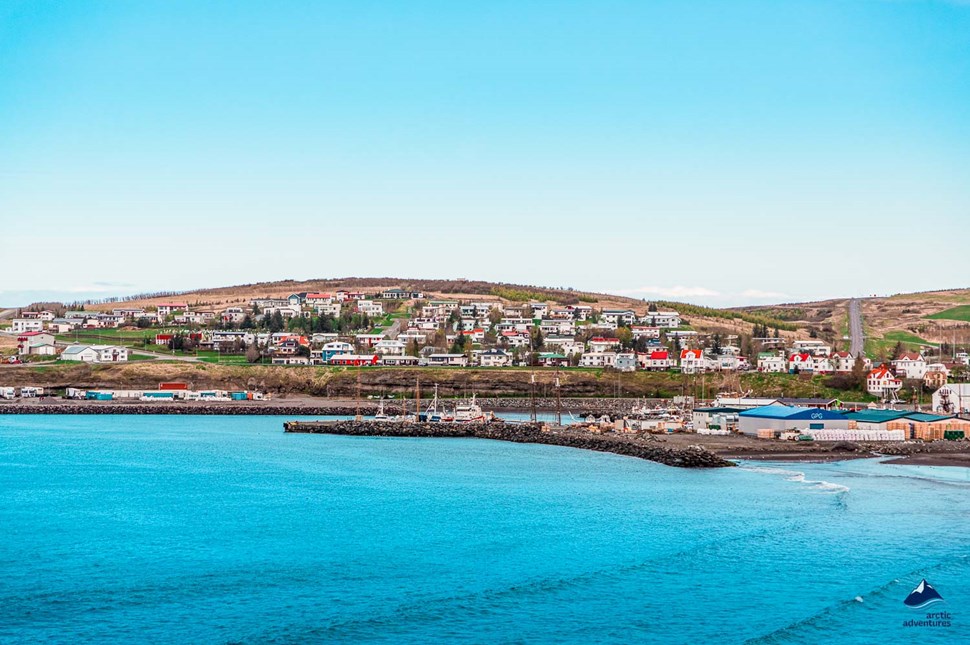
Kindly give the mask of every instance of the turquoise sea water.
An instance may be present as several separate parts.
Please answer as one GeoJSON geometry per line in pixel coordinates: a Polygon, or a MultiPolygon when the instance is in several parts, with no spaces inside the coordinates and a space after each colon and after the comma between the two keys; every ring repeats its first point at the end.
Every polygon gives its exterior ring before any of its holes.
{"type": "Polygon", "coordinates": [[[0,417],[0,642],[230,642],[723,643],[970,643],[970,470],[889,466],[869,460],[825,465],[754,466],[719,470],[680,470],[630,458],[563,448],[473,440],[358,438],[282,434],[282,417],[0,417]],[[924,576],[946,600],[919,612],[901,602],[924,576]],[[930,611],[949,611],[951,627],[903,627],[930,611]]]}

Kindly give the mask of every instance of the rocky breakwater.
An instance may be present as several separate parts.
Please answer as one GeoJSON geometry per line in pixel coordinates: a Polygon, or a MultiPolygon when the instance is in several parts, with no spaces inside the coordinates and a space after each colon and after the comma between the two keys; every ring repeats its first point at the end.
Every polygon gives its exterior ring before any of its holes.
{"type": "Polygon", "coordinates": [[[309,433],[351,436],[414,437],[425,438],[478,438],[520,443],[530,443],[562,446],[611,453],[644,459],[670,466],[686,468],[706,468],[729,467],[735,464],[700,446],[677,448],[664,447],[647,438],[633,436],[605,435],[576,430],[547,428],[539,424],[496,423],[482,424],[403,423],[368,421],[323,421],[319,422],[289,421],[284,424],[284,431],[290,433],[309,433]]]}

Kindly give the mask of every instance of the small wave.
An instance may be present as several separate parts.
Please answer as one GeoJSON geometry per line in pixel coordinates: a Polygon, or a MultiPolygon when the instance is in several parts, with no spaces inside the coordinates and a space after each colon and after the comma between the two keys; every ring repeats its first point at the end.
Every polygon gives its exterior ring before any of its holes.
{"type": "Polygon", "coordinates": [[[850,492],[850,488],[844,485],[834,483],[823,480],[815,480],[807,479],[806,474],[803,472],[779,468],[765,467],[751,467],[745,466],[740,469],[752,472],[774,475],[784,476],[787,481],[805,484],[814,489],[828,493],[837,494],[842,494],[850,492]]]}

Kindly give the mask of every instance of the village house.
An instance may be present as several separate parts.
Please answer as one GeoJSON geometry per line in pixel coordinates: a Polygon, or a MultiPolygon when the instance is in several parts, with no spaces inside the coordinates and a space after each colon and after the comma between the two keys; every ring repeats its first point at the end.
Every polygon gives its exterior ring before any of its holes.
{"type": "Polygon", "coordinates": [[[806,352],[801,353],[794,353],[789,357],[788,366],[789,373],[813,372],[815,368],[814,363],[813,356],[806,352]]]}
{"type": "Polygon", "coordinates": [[[343,354],[352,354],[354,351],[354,346],[348,342],[340,341],[331,341],[323,345],[320,350],[312,351],[310,355],[319,357],[324,362],[328,362],[332,357],[343,354]]]}
{"type": "Polygon", "coordinates": [[[914,352],[905,352],[892,362],[893,369],[898,377],[904,379],[922,379],[927,371],[927,363],[924,357],[920,353],[914,352]]]}
{"type": "Polygon", "coordinates": [[[648,311],[640,320],[644,324],[652,327],[671,328],[675,328],[681,326],[682,320],[680,314],[675,311],[656,311],[652,312],[648,311]]]}
{"type": "Polygon", "coordinates": [[[468,359],[466,355],[462,354],[437,353],[427,355],[427,362],[429,366],[449,366],[468,367],[468,359]]]}
{"type": "Polygon", "coordinates": [[[376,334],[357,334],[355,337],[355,341],[360,347],[367,348],[373,348],[377,343],[385,338],[384,333],[378,333],[376,334]]]}
{"type": "Polygon", "coordinates": [[[333,303],[334,298],[328,293],[321,293],[318,292],[314,293],[307,293],[303,303],[309,308],[313,308],[333,303]]]}
{"type": "Polygon", "coordinates": [[[44,328],[44,322],[38,318],[14,318],[10,329],[11,333],[18,334],[33,332],[41,332],[44,328]]]}
{"type": "Polygon", "coordinates": [[[47,324],[47,329],[53,333],[58,334],[65,334],[70,332],[80,325],[78,319],[56,318],[48,323],[47,324]]]}
{"type": "Polygon", "coordinates": [[[311,359],[305,356],[299,356],[294,354],[281,352],[281,353],[273,356],[271,360],[271,365],[302,366],[311,364],[311,359]]]}
{"type": "Polygon", "coordinates": [[[499,342],[510,347],[524,347],[529,345],[531,341],[529,334],[521,332],[511,331],[500,332],[499,338],[499,342]]]}
{"type": "Polygon", "coordinates": [[[636,371],[638,364],[637,357],[634,352],[622,352],[616,354],[614,365],[615,369],[624,372],[632,372],[636,371]]]}
{"type": "Polygon", "coordinates": [[[32,331],[18,335],[17,339],[18,354],[23,355],[46,355],[51,356],[56,354],[55,339],[51,333],[39,331],[32,331]]]}
{"type": "Polygon", "coordinates": [[[680,355],[680,363],[681,371],[686,374],[691,374],[704,372],[711,368],[708,360],[704,355],[703,351],[699,349],[682,349],[680,355]]]}
{"type": "Polygon", "coordinates": [[[342,304],[338,302],[330,302],[332,303],[318,304],[314,306],[314,310],[318,315],[325,316],[330,316],[337,319],[341,314],[342,304]]]}
{"type": "Polygon", "coordinates": [[[671,360],[669,351],[665,349],[658,349],[648,352],[642,352],[637,355],[639,364],[642,369],[648,371],[664,371],[670,369],[673,365],[673,361],[671,360]]]}
{"type": "Polygon", "coordinates": [[[415,292],[409,291],[399,288],[394,288],[381,291],[380,298],[387,300],[396,300],[419,299],[423,299],[423,294],[420,292],[415,292]]]}
{"type": "MultiPolygon", "coordinates": [[[[858,359],[850,353],[846,351],[835,352],[831,357],[833,371],[839,373],[845,373],[852,372],[858,359]]],[[[864,367],[867,372],[871,369],[871,360],[864,357],[864,367]]]]}
{"type": "Polygon", "coordinates": [[[112,313],[115,315],[121,316],[126,319],[131,320],[136,320],[140,318],[145,317],[147,312],[142,307],[129,307],[127,308],[116,308],[112,309],[112,313]]]}
{"type": "Polygon", "coordinates": [[[532,318],[537,319],[545,318],[548,312],[548,305],[545,303],[533,302],[528,305],[531,310],[531,314],[532,318]]]}
{"type": "Polygon", "coordinates": [[[588,305],[573,305],[573,306],[566,307],[573,312],[574,319],[582,321],[588,320],[591,317],[593,310],[592,306],[588,305]]]}
{"type": "Polygon", "coordinates": [[[949,375],[949,369],[944,363],[932,363],[928,365],[923,377],[923,383],[925,387],[932,389],[939,388],[947,384],[949,375]]]}
{"type": "Polygon", "coordinates": [[[538,354],[537,361],[538,365],[542,367],[569,367],[569,361],[568,357],[560,353],[546,352],[538,354]]]}
{"type": "Polygon", "coordinates": [[[259,309],[283,307],[289,306],[289,301],[284,298],[263,298],[259,299],[253,299],[249,304],[259,309]]]}
{"type": "Polygon", "coordinates": [[[534,324],[533,319],[521,318],[503,318],[496,326],[497,331],[510,331],[527,332],[531,330],[534,324]]]}
{"type": "Polygon", "coordinates": [[[636,322],[636,313],[632,310],[603,310],[600,315],[600,321],[610,323],[611,325],[618,326],[622,325],[629,326],[636,322]]]}
{"type": "Polygon", "coordinates": [[[788,371],[787,362],[784,356],[775,353],[763,352],[758,355],[757,369],[762,372],[771,373],[784,373],[788,371]]]}
{"type": "Polygon", "coordinates": [[[902,381],[896,377],[890,369],[883,365],[870,371],[867,376],[867,392],[876,396],[887,398],[891,396],[902,387],[902,381]]]}
{"type": "Polygon", "coordinates": [[[384,304],[378,301],[364,300],[359,300],[356,305],[357,311],[368,316],[374,317],[375,316],[382,316],[384,313],[384,304]]]}
{"type": "Polygon", "coordinates": [[[242,322],[245,318],[247,314],[241,307],[229,307],[221,312],[221,317],[222,322],[236,325],[242,322]]]}
{"type": "Polygon", "coordinates": [[[181,302],[166,302],[156,304],[156,309],[159,316],[164,318],[178,311],[185,311],[188,307],[187,303],[181,302]]]}
{"type": "Polygon", "coordinates": [[[511,364],[511,358],[510,354],[498,348],[483,351],[478,354],[478,360],[481,367],[505,367],[511,364]]]}
{"type": "Polygon", "coordinates": [[[353,366],[358,366],[377,365],[381,357],[376,354],[365,354],[361,355],[351,354],[342,354],[333,356],[328,360],[328,364],[332,365],[353,366]]]}
{"type": "Polygon", "coordinates": [[[390,366],[416,366],[420,364],[420,360],[417,356],[401,355],[391,355],[390,354],[381,356],[380,360],[380,364],[390,366]]]}
{"type": "Polygon", "coordinates": [[[460,332],[466,339],[474,343],[482,343],[485,338],[485,333],[484,329],[478,328],[460,332]]]}
{"type": "Polygon", "coordinates": [[[428,332],[417,329],[408,329],[398,335],[398,340],[410,344],[412,341],[420,345],[425,345],[428,341],[428,332]]]}
{"type": "Polygon", "coordinates": [[[73,345],[66,348],[61,354],[60,359],[67,361],[75,361],[93,363],[101,363],[124,362],[128,361],[128,349],[120,346],[100,345],[73,345]]]}
{"type": "Polygon", "coordinates": [[[382,339],[373,345],[373,348],[376,353],[382,355],[404,355],[406,351],[406,344],[400,340],[382,339]]]}
{"type": "Polygon", "coordinates": [[[570,320],[556,320],[546,319],[541,321],[540,326],[540,330],[543,335],[563,335],[574,336],[576,332],[576,326],[574,321],[570,320]]]}
{"type": "Polygon", "coordinates": [[[617,354],[614,352],[587,352],[580,357],[579,364],[582,367],[590,367],[594,368],[611,367],[615,366],[617,354]]]}
{"type": "Polygon", "coordinates": [[[792,344],[792,349],[793,353],[806,353],[815,356],[823,356],[827,357],[831,355],[832,348],[823,341],[815,339],[809,339],[807,340],[795,340],[792,344]]]}
{"type": "Polygon", "coordinates": [[[295,318],[302,315],[302,309],[298,306],[286,305],[284,306],[266,307],[262,309],[262,315],[264,319],[267,317],[273,316],[278,312],[283,319],[295,318]]]}
{"type": "Polygon", "coordinates": [[[631,327],[632,336],[635,340],[639,340],[640,338],[655,339],[660,339],[660,328],[640,325],[635,325],[631,327]]]}
{"type": "Polygon", "coordinates": [[[594,337],[589,340],[588,345],[590,352],[596,353],[600,353],[615,349],[619,349],[621,346],[621,341],[617,338],[594,337]]]}

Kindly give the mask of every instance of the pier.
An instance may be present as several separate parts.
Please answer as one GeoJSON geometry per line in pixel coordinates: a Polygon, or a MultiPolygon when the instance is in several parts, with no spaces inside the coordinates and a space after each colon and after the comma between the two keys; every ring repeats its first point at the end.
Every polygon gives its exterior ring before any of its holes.
{"type": "Polygon", "coordinates": [[[541,424],[496,422],[490,423],[407,423],[366,420],[360,421],[349,420],[345,421],[289,421],[284,423],[284,432],[292,433],[324,434],[350,436],[410,437],[427,438],[473,438],[525,443],[552,445],[604,452],[643,459],[670,466],[685,468],[704,468],[731,467],[735,464],[700,446],[672,447],[661,446],[655,441],[645,437],[633,436],[604,435],[562,428],[551,428],[541,424]]]}

